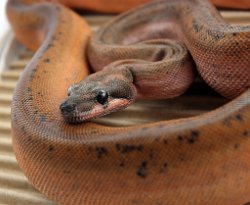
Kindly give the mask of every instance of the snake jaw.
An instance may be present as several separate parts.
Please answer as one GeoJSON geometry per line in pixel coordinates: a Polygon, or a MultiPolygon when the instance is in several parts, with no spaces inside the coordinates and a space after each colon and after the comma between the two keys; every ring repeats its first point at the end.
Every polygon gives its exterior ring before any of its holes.
{"type": "MultiPolygon", "coordinates": [[[[91,110],[81,111],[75,105],[75,107],[68,104],[70,108],[71,107],[74,107],[74,109],[70,110],[69,108],[69,112],[63,111],[62,110],[62,115],[65,120],[69,123],[75,124],[77,123],[81,123],[99,117],[101,117],[115,111],[123,109],[130,105],[133,101],[133,99],[128,99],[122,98],[120,99],[109,99],[107,103],[103,105],[99,103],[96,103],[93,105],[91,110]]],[[[61,107],[64,106],[67,101],[65,101],[65,102],[61,104],[61,107]]]]}
{"type": "Polygon", "coordinates": [[[80,113],[80,115],[78,117],[80,121],[84,121],[95,118],[100,117],[101,117],[108,114],[116,111],[119,110],[123,109],[130,105],[133,101],[134,100],[124,99],[115,99],[111,100],[105,105],[96,104],[91,111],[83,113],[80,113]]]}

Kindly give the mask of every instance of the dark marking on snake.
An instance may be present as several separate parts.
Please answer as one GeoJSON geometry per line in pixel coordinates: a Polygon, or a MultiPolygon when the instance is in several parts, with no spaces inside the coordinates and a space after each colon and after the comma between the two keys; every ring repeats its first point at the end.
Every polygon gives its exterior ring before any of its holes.
{"type": "Polygon", "coordinates": [[[147,163],[148,165],[147,161],[143,160],[140,165],[137,171],[137,176],[141,177],[142,178],[146,178],[147,174],[147,163]]]}
{"type": "Polygon", "coordinates": [[[123,154],[129,153],[135,151],[137,151],[142,152],[144,149],[143,145],[130,145],[116,144],[116,149],[123,154]]]}
{"type": "Polygon", "coordinates": [[[193,28],[196,33],[199,32],[200,28],[199,30],[199,26],[195,20],[196,19],[193,19],[192,24],[193,28]]]}
{"type": "Polygon", "coordinates": [[[183,136],[179,135],[177,137],[178,141],[181,141],[179,142],[183,141],[183,136]]]}
{"type": "Polygon", "coordinates": [[[243,122],[243,118],[241,114],[237,114],[235,117],[238,121],[243,122]]]}
{"type": "Polygon", "coordinates": [[[208,29],[207,33],[209,36],[213,38],[213,40],[217,41],[222,39],[226,36],[222,33],[217,33],[219,32],[215,33],[217,32],[212,32],[209,30],[208,29]]]}
{"type": "Polygon", "coordinates": [[[228,117],[223,120],[223,124],[229,127],[231,126],[231,122],[232,118],[230,117],[228,117]]]}
{"type": "Polygon", "coordinates": [[[249,132],[247,131],[249,130],[244,130],[243,132],[243,136],[246,137],[248,137],[249,132]]]}
{"type": "Polygon", "coordinates": [[[27,93],[28,91],[29,93],[33,91],[32,90],[29,86],[27,89],[27,93]]]}
{"type": "Polygon", "coordinates": [[[186,158],[182,155],[179,155],[179,159],[180,161],[184,161],[185,159],[186,158]]]}
{"type": "Polygon", "coordinates": [[[165,172],[168,166],[168,163],[167,162],[163,163],[163,164],[160,169],[159,173],[161,173],[165,172]]]}
{"type": "Polygon", "coordinates": [[[97,157],[97,158],[101,158],[103,156],[108,154],[108,150],[104,147],[96,147],[97,157]]]}
{"type": "Polygon", "coordinates": [[[46,51],[50,49],[50,48],[54,46],[54,44],[53,43],[49,43],[45,48],[44,51],[46,51]]]}
{"type": "Polygon", "coordinates": [[[57,37],[53,35],[52,37],[52,41],[54,41],[58,38],[57,37]]]}
{"type": "Polygon", "coordinates": [[[48,151],[50,152],[54,151],[54,147],[51,145],[49,145],[48,151]]]}
{"type": "Polygon", "coordinates": [[[235,149],[238,149],[240,145],[241,144],[236,143],[234,146],[235,149]]]}
{"type": "Polygon", "coordinates": [[[191,144],[195,143],[199,136],[199,132],[197,131],[192,131],[190,136],[188,138],[188,142],[191,144]]]}
{"type": "Polygon", "coordinates": [[[44,59],[45,64],[46,63],[50,63],[50,59],[49,58],[45,58],[47,59],[44,59]]]}

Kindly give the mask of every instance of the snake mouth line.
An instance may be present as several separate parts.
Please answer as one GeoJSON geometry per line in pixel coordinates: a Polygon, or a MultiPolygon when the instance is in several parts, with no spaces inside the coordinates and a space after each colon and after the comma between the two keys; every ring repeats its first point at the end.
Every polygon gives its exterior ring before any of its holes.
{"type": "Polygon", "coordinates": [[[73,124],[77,124],[89,121],[96,118],[101,117],[115,111],[125,108],[130,105],[133,101],[132,99],[112,99],[107,102],[107,104],[103,105],[96,103],[91,110],[85,111],[81,111],[76,108],[74,111],[74,112],[66,114],[62,113],[63,118],[69,123],[73,124]]]}

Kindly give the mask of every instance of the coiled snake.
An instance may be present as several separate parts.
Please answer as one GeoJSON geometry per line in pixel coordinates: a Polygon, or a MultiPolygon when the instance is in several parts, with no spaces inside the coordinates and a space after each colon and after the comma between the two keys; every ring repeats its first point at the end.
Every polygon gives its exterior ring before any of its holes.
{"type": "MultiPolygon", "coordinates": [[[[15,91],[12,106],[13,147],[20,166],[32,184],[47,196],[61,204],[151,204],[219,204],[243,204],[249,201],[250,179],[249,168],[250,138],[250,93],[249,89],[250,53],[250,26],[234,27],[226,24],[214,8],[205,0],[156,1],[121,15],[94,35],[87,47],[89,59],[96,71],[113,60],[132,58],[134,60],[116,61],[99,73],[105,73],[104,77],[95,74],[86,80],[94,84],[87,89],[94,97],[90,101],[87,112],[88,117],[92,117],[93,109],[116,109],[116,105],[123,107],[130,103],[137,94],[151,98],[159,95],[175,96],[184,92],[193,79],[190,57],[181,44],[176,44],[168,40],[150,40],[130,46],[138,41],[154,38],[172,37],[183,42],[189,50],[202,77],[215,89],[223,95],[234,99],[223,107],[199,116],[169,121],[165,121],[129,127],[109,127],[89,122],[79,125],[68,124],[62,117],[59,107],[66,97],[66,91],[71,84],[79,81],[88,74],[86,55],[86,47],[91,33],[87,24],[72,11],[58,4],[41,3],[27,6],[16,0],[10,0],[7,9],[8,15],[18,39],[31,49],[39,48],[22,75],[15,91]],[[163,89],[164,83],[162,79],[171,76],[178,78],[170,78],[167,89],[163,89]],[[108,91],[108,98],[104,89],[118,87],[118,92],[108,91]],[[147,65],[152,65],[155,71],[146,72],[147,65]],[[94,79],[101,79],[105,86],[96,83],[94,79]],[[145,63],[145,59],[135,60],[146,57],[151,63],[145,63]],[[97,86],[97,93],[91,90],[97,86]],[[173,44],[177,46],[171,50],[173,44]],[[144,75],[141,79],[139,73],[144,75]],[[113,74],[111,79],[108,74],[113,74]],[[149,93],[152,88],[154,93],[149,93]]],[[[66,106],[63,102],[61,109],[66,120],[73,122],[81,120],[81,116],[74,118],[67,113],[73,106],[66,106]]],[[[81,86],[77,84],[69,90],[69,99],[75,99],[81,86]]],[[[79,104],[74,102],[73,109],[79,104]]]]}

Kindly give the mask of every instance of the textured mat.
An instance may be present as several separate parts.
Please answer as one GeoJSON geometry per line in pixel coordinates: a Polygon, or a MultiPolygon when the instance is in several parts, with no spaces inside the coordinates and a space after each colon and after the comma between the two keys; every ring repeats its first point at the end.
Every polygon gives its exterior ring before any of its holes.
{"type": "MultiPolygon", "coordinates": [[[[32,55],[32,53],[28,51],[12,39],[11,48],[6,57],[6,66],[0,75],[0,205],[53,205],[57,204],[49,200],[44,196],[33,188],[29,183],[18,166],[12,149],[11,142],[10,103],[11,105],[12,94],[19,76],[32,55]]],[[[130,107],[126,110],[98,120],[99,123],[114,125],[129,125],[153,121],[170,119],[197,115],[208,111],[220,106],[226,102],[226,100],[212,93],[203,83],[198,80],[196,83],[200,89],[204,88],[210,95],[204,95],[204,92],[200,93],[195,89],[191,90],[190,93],[176,99],[165,101],[141,101],[130,107]]],[[[250,12],[231,12],[221,12],[227,21],[233,24],[250,24],[250,12]]],[[[112,18],[114,16],[104,15],[87,15],[86,18],[94,31],[101,25],[112,18]]]]}

